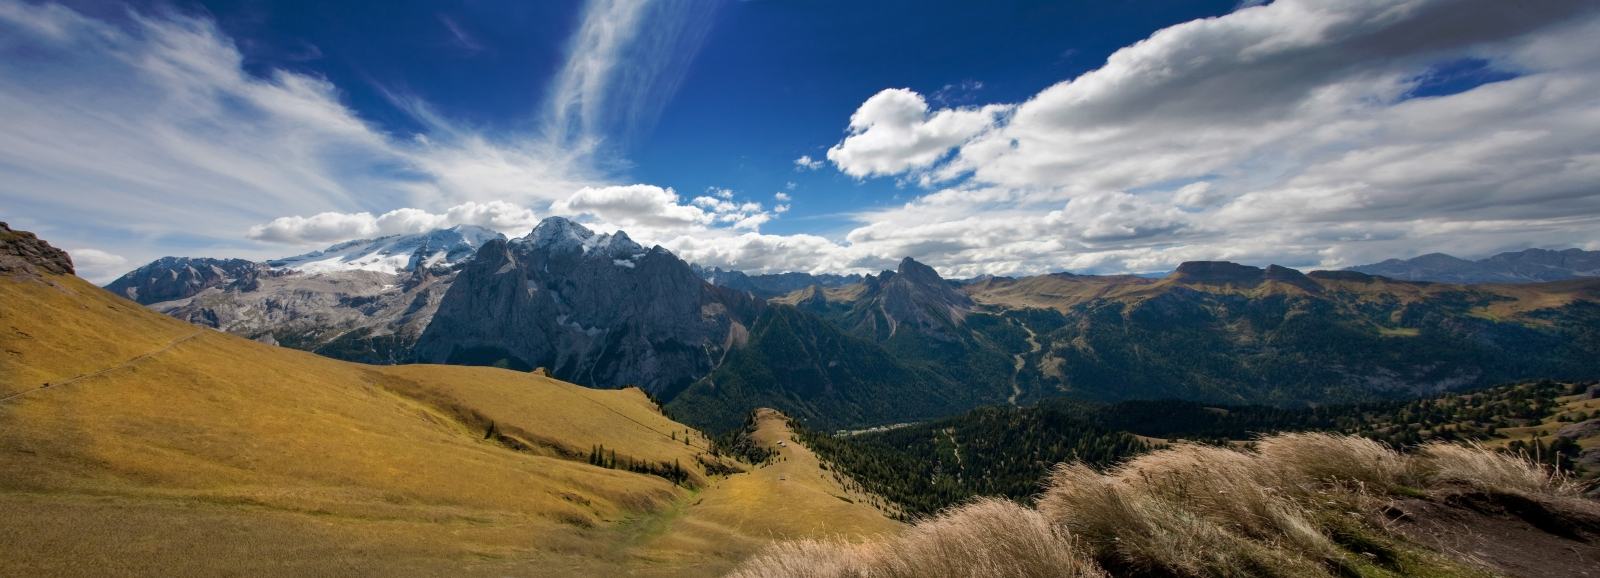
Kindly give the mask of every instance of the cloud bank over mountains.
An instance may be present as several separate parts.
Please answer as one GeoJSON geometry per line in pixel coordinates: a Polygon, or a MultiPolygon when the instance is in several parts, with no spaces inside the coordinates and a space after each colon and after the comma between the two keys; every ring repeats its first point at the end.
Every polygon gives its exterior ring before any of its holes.
{"type": "Polygon", "coordinates": [[[1221,259],[1302,266],[1340,266],[1438,250],[1471,255],[1529,246],[1596,246],[1600,220],[1600,70],[1591,39],[1600,37],[1600,8],[1588,1],[1511,3],[1494,0],[1283,0],[1166,28],[1112,54],[1102,66],[1044,89],[1025,101],[952,106],[909,88],[889,87],[865,99],[822,158],[803,156],[771,172],[837,170],[856,179],[893,179],[910,201],[886,208],[847,208],[852,226],[829,234],[768,234],[760,230],[806,199],[805,191],[708,191],[698,195],[618,176],[601,154],[608,136],[651,121],[678,85],[710,21],[683,2],[629,3],[594,0],[587,5],[545,105],[529,112],[546,120],[543,134],[500,134],[454,123],[419,100],[396,92],[391,100],[426,129],[417,135],[388,132],[344,103],[339,88],[320,76],[287,70],[247,71],[239,48],[208,19],[175,12],[131,13],[126,22],[101,21],[59,5],[0,1],[0,209],[17,217],[71,215],[74,231],[49,222],[25,225],[95,253],[91,277],[168,252],[266,257],[283,248],[470,223],[518,236],[549,214],[578,217],[601,230],[624,228],[643,244],[660,243],[692,262],[757,271],[854,271],[883,269],[909,254],[951,275],[1165,270],[1184,260],[1221,259]]]}
{"type": "Polygon", "coordinates": [[[1600,32],[1594,4],[1574,1],[1530,4],[1470,0],[1350,1],[1337,2],[1284,0],[1162,30],[1113,54],[1102,67],[1048,88],[1023,103],[930,110],[918,93],[890,88],[868,99],[851,119],[846,137],[829,151],[829,160],[847,175],[898,177],[934,190],[900,208],[867,214],[849,242],[937,250],[930,260],[955,275],[1051,269],[1152,271],[1200,258],[1335,265],[1436,248],[1471,253],[1530,244],[1593,244],[1600,206],[1600,66],[1589,47],[1600,32]],[[1502,80],[1447,90],[1461,70],[1495,72],[1502,80]]]}

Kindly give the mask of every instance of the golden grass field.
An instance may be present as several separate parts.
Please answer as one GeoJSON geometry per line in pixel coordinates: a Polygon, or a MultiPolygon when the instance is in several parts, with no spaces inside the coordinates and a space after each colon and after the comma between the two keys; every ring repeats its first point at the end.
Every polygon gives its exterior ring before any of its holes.
{"type": "MultiPolygon", "coordinates": [[[[696,459],[708,459],[705,436],[667,418],[639,390],[593,390],[536,375],[489,368],[360,365],[253,342],[164,317],[70,276],[0,277],[0,536],[0,576],[66,575],[704,575],[721,571],[772,539],[879,533],[898,527],[870,506],[838,500],[809,452],[788,442],[783,462],[747,473],[708,477],[696,459]],[[591,466],[586,453],[600,443],[623,458],[678,463],[691,473],[687,488],[659,477],[591,466]]],[[[783,420],[769,415],[759,435],[766,441],[787,436],[783,420]]]]}

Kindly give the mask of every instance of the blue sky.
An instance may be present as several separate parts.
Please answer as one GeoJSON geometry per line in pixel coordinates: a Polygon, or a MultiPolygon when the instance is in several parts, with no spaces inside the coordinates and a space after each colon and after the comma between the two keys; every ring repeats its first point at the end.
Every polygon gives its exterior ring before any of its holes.
{"type": "Polygon", "coordinates": [[[14,129],[0,140],[0,217],[69,248],[89,277],[99,281],[161,255],[276,257],[351,238],[472,222],[520,236],[540,217],[563,214],[667,246],[692,261],[758,271],[871,271],[913,255],[951,275],[1160,271],[1194,258],[1330,268],[1438,250],[1469,256],[1536,246],[1600,248],[1600,103],[1600,66],[1585,39],[1600,29],[1592,4],[1559,1],[1523,8],[1485,0],[1210,2],[703,1],[469,2],[62,2],[0,0],[0,121],[14,129]]]}

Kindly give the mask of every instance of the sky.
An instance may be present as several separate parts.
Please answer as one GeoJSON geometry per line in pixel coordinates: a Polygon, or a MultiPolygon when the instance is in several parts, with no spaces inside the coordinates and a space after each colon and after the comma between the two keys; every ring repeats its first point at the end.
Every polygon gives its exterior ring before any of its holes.
{"type": "Polygon", "coordinates": [[[349,240],[471,223],[521,237],[545,216],[564,216],[666,247],[690,262],[756,272],[874,272],[911,255],[948,275],[1159,272],[1194,259],[1331,269],[1438,251],[1470,258],[1526,248],[1600,247],[1600,3],[1574,0],[1003,1],[681,0],[494,1],[357,3],[238,1],[0,1],[0,218],[69,250],[84,277],[101,282],[163,255],[273,259],[349,240]]]}

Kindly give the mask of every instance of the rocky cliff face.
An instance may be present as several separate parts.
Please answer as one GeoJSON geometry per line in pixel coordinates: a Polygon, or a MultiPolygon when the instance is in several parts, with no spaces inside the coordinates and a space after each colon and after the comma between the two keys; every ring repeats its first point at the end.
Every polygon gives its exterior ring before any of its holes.
{"type": "Polygon", "coordinates": [[[906,327],[923,334],[934,337],[949,337],[955,327],[959,326],[973,305],[971,299],[942,278],[931,268],[908,257],[901,261],[896,271],[887,271],[877,276],[868,276],[863,282],[861,297],[855,301],[845,323],[853,333],[885,341],[906,327]]]}
{"type": "Polygon", "coordinates": [[[398,363],[411,360],[413,348],[460,268],[485,241],[504,237],[481,227],[459,226],[417,234],[397,235],[346,242],[303,255],[259,263],[246,260],[168,257],[148,264],[114,281],[107,289],[175,317],[250,338],[349,360],[371,363],[398,363]]]}
{"type": "Polygon", "coordinates": [[[67,253],[50,245],[30,232],[13,230],[5,222],[0,222],[0,274],[22,274],[35,275],[40,273],[69,275],[74,273],[73,263],[67,253]]]}
{"type": "Polygon", "coordinates": [[[544,366],[554,377],[596,387],[638,386],[667,398],[714,368],[728,349],[741,342],[761,305],[749,294],[713,286],[696,275],[689,265],[660,247],[645,249],[623,234],[597,234],[572,221],[557,217],[544,220],[525,238],[487,243],[457,277],[415,349],[417,361],[493,365],[524,369],[544,366]]]}
{"type": "Polygon", "coordinates": [[[212,286],[190,297],[152,304],[152,308],[177,318],[257,340],[353,361],[383,364],[399,363],[411,360],[411,349],[426,328],[456,273],[456,268],[422,268],[403,275],[363,270],[326,273],[283,273],[261,276],[247,289],[236,284],[212,286]]]}
{"type": "Polygon", "coordinates": [[[241,259],[223,259],[176,257],[164,257],[124,275],[105,286],[106,290],[146,305],[188,298],[212,287],[229,286],[239,290],[249,290],[261,276],[270,276],[271,272],[263,264],[241,259]]]}

